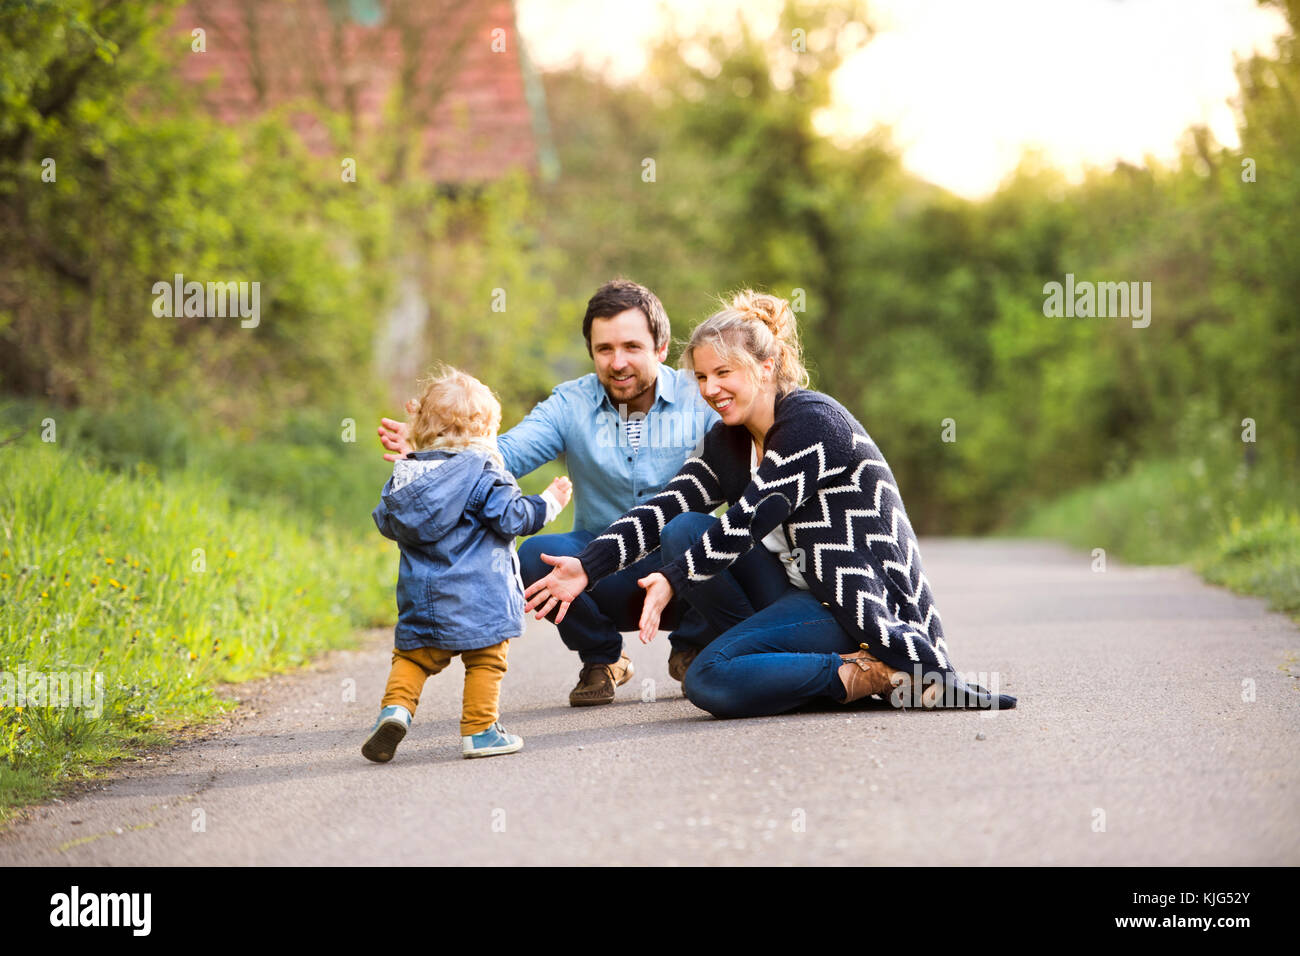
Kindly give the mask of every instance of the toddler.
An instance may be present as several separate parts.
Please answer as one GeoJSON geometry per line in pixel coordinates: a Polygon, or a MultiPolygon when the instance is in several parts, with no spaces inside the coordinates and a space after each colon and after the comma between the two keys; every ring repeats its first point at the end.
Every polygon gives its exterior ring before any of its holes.
{"type": "Polygon", "coordinates": [[[502,410],[494,394],[473,376],[449,367],[427,383],[420,398],[408,401],[410,454],[397,461],[372,517],[381,533],[399,543],[401,555],[396,594],[399,613],[391,669],[378,718],[361,752],[369,761],[388,762],[410,726],[425,680],[443,670],[458,653],[466,667],[460,728],[462,756],[475,757],[512,753],[521,749],[524,741],[498,724],[499,688],[505,673],[508,641],[523,634],[523,590],[513,536],[536,533],[568,504],[572,486],[566,477],[557,478],[541,495],[523,495],[505,466],[495,444],[502,410]]]}

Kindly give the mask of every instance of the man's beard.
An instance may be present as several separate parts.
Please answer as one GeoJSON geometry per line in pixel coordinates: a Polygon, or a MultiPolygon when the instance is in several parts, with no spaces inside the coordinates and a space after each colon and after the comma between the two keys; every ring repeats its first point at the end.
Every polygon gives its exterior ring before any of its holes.
{"type": "Polygon", "coordinates": [[[653,386],[653,381],[646,383],[634,373],[632,378],[622,383],[617,383],[612,380],[605,385],[608,394],[615,404],[628,404],[638,399],[653,386]],[[636,389],[629,394],[623,394],[616,398],[614,393],[618,390],[636,389]]]}

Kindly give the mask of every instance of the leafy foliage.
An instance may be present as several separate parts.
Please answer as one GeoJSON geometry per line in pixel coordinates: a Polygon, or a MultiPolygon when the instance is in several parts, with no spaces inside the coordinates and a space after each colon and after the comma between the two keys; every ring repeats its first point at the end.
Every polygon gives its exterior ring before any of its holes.
{"type": "Polygon", "coordinates": [[[807,311],[797,316],[815,383],[857,414],[890,460],[919,531],[978,532],[1015,522],[1032,503],[1122,472],[1145,458],[1197,454],[1206,443],[1235,442],[1237,461],[1295,468],[1300,461],[1300,425],[1296,420],[1300,246],[1295,240],[1300,192],[1296,113],[1300,75],[1293,48],[1298,4],[1289,0],[1290,32],[1275,55],[1242,63],[1242,147],[1216,146],[1203,129],[1189,130],[1180,162],[1168,167],[1119,165],[1072,186],[1031,153],[991,198],[971,203],[909,178],[883,132],[843,146],[815,134],[817,111],[828,103],[828,80],[847,52],[871,38],[860,3],[787,4],[777,31],[762,37],[741,23],[704,35],[666,38],[642,83],[615,89],[575,70],[550,77],[550,104],[567,178],[547,192],[546,232],[554,245],[579,249],[557,287],[589,288],[612,273],[626,273],[658,290],[681,329],[713,311],[717,293],[743,285],[806,295],[807,311]],[[1138,329],[1124,318],[1055,318],[1044,315],[1045,285],[1069,273],[1082,281],[1151,282],[1152,324],[1138,329]],[[1257,425],[1257,443],[1238,441],[1246,417],[1257,425]],[[808,52],[792,53],[793,30],[804,30],[808,52]],[[1242,159],[1257,163],[1258,181],[1244,181],[1242,159]],[[654,182],[639,175],[645,158],[656,159],[654,182]]]}

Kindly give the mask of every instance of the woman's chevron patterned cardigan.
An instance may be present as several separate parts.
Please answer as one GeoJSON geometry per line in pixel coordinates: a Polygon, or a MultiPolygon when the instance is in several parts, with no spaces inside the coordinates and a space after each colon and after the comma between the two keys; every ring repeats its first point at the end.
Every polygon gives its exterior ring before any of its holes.
{"type": "MultiPolygon", "coordinates": [[[[765,453],[755,476],[749,472],[751,436],[745,427],[716,423],[678,473],[659,494],[620,517],[578,555],[591,584],[657,550],[665,524],[684,511],[709,512],[725,500],[731,506],[683,557],[661,569],[677,594],[725,569],[782,523],[792,547],[805,555],[804,575],[811,593],[827,605],[840,624],[889,666],[909,671],[953,673],[939,615],[922,567],[916,539],[889,466],[866,431],[847,410],[830,396],[800,388],[777,398],[774,423],[766,435],[765,453]]],[[[1014,706],[1014,698],[1004,698],[1003,706],[1014,706]]]]}

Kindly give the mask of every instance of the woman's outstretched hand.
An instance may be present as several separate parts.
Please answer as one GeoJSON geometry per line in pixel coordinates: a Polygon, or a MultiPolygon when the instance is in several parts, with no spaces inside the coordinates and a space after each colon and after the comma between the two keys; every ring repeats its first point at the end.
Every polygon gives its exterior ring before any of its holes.
{"type": "Polygon", "coordinates": [[[588,578],[579,560],[571,556],[552,556],[542,553],[540,559],[556,568],[546,576],[533,583],[525,590],[524,595],[528,600],[525,606],[526,614],[544,602],[544,606],[535,614],[535,619],[541,620],[558,604],[559,610],[555,619],[556,625],[563,620],[570,603],[583,593],[588,583],[588,578]]]}
{"type": "Polygon", "coordinates": [[[664,575],[657,571],[637,581],[638,585],[646,591],[639,627],[639,638],[644,645],[648,643],[657,635],[661,613],[673,597],[673,588],[664,575]]]}

